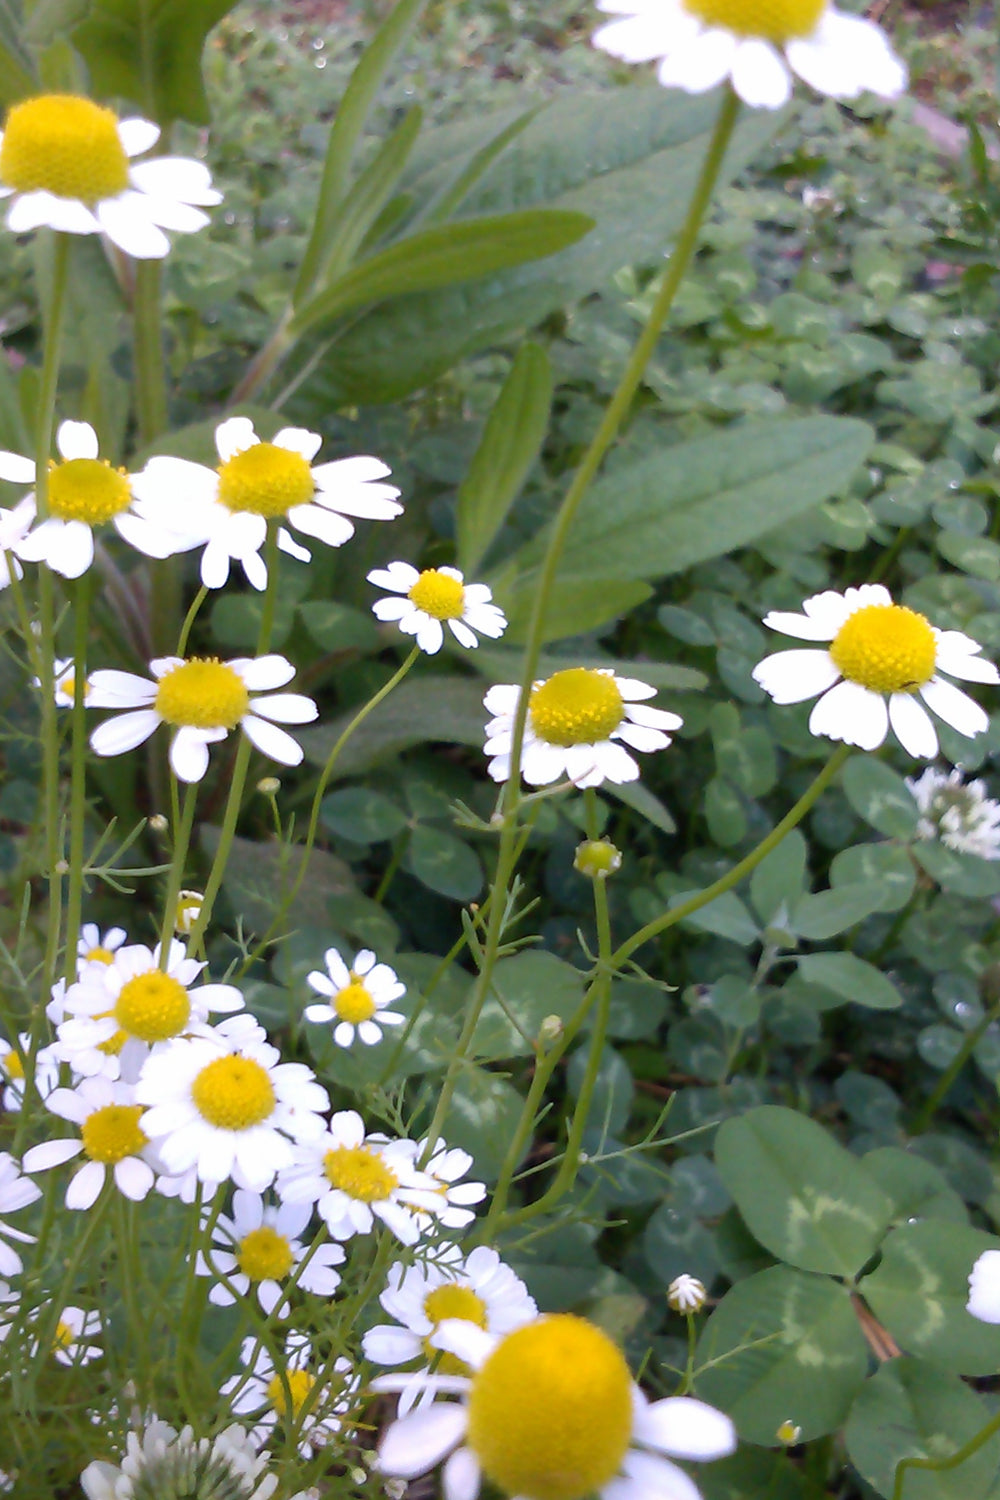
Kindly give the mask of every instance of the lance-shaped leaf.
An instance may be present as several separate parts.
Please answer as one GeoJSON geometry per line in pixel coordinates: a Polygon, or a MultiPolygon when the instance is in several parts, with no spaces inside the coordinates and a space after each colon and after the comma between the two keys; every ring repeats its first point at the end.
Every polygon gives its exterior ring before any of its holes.
{"type": "Polygon", "coordinates": [[[72,32],[72,41],[88,64],[92,92],[99,97],[120,97],[138,104],[145,114],[162,124],[178,118],[206,124],[209,116],[202,76],[201,59],[206,37],[219,20],[234,7],[234,0],[97,0],[90,0],[88,17],[72,32]]]}

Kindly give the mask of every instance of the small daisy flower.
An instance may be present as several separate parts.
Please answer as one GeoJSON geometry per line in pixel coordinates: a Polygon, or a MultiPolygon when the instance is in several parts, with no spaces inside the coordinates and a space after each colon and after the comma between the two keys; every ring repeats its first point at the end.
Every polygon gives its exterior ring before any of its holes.
{"type": "Polygon", "coordinates": [[[134,1500],[140,1496],[158,1496],[165,1500],[177,1500],[181,1496],[224,1497],[228,1500],[269,1500],[278,1486],[278,1476],[266,1473],[271,1459],[268,1453],[258,1454],[258,1443],[238,1424],[231,1425],[213,1439],[195,1439],[190,1425],[179,1431],[156,1418],[148,1418],[141,1433],[130,1432],[127,1437],[125,1454],[119,1467],[101,1460],[90,1463],[79,1478],[87,1500],[134,1500]]]}
{"type": "MultiPolygon", "coordinates": [[[[311,1219],[311,1205],[286,1203],[275,1206],[266,1205],[261,1195],[238,1188],[233,1196],[233,1215],[220,1215],[213,1231],[213,1245],[207,1257],[199,1253],[196,1270],[199,1275],[218,1277],[222,1272],[241,1295],[248,1296],[252,1285],[262,1308],[269,1317],[282,1304],[277,1317],[287,1317],[289,1305],[282,1297],[281,1283],[293,1274],[308,1249],[299,1238],[311,1219]]],[[[342,1278],[334,1268],[343,1263],[346,1254],[340,1244],[324,1244],[310,1256],[309,1262],[295,1284],[304,1291],[331,1298],[342,1278]]],[[[236,1300],[228,1287],[218,1280],[209,1293],[209,1301],[218,1306],[229,1306],[236,1300]]]]}
{"type": "Polygon", "coordinates": [[[203,893],[189,889],[183,889],[178,892],[177,906],[174,919],[174,929],[176,933],[186,937],[190,935],[200,914],[204,901],[203,893]]]}
{"type": "MultiPolygon", "coordinates": [[[[728,1416],[691,1397],[675,1397],[649,1403],[633,1380],[619,1348],[599,1328],[571,1314],[540,1317],[496,1339],[468,1321],[445,1320],[432,1337],[433,1344],[462,1360],[473,1371],[471,1377],[432,1373],[421,1378],[426,1389],[462,1397],[461,1401],[425,1404],[394,1423],[384,1435],[377,1465],[382,1474],[408,1479],[423,1475],[444,1460],[443,1488],[449,1500],[475,1500],[484,1478],[509,1497],[545,1496],[545,1500],[582,1500],[594,1494],[605,1500],[699,1500],[696,1486],[670,1459],[720,1459],[736,1450],[736,1432],[728,1416]]],[[[412,1376],[388,1375],[372,1381],[373,1390],[396,1390],[412,1381],[412,1376]]]]}
{"type": "Polygon", "coordinates": [[[728,81],[747,106],[778,109],[791,97],[793,73],[821,93],[837,99],[853,99],[866,90],[893,100],[905,90],[908,73],[876,23],[840,11],[827,0],[598,0],[598,9],[619,17],[594,33],[593,45],[630,64],[657,60],[660,84],[699,94],[728,81]]]}
{"type": "Polygon", "coordinates": [[[145,742],[162,723],[173,728],[169,760],[178,779],[190,784],[201,780],[208,769],[208,745],[225,739],[238,725],[262,754],[287,765],[298,765],[303,759],[302,747],[279,724],[305,724],[317,719],[316,702],[303,695],[270,691],[288,684],[295,674],[292,665],[281,655],[267,655],[255,659],[239,658],[224,662],[214,658],[160,658],[149,663],[154,681],[117,670],[98,670],[91,675],[87,707],[130,710],[102,723],[91,735],[90,745],[100,757],[121,754],[145,742]]]}
{"type": "Polygon", "coordinates": [[[985,784],[981,779],[965,783],[960,769],[946,773],[934,767],[927,767],[918,779],[907,778],[906,783],[921,811],[916,833],[921,840],[939,840],[951,849],[991,861],[1000,860],[1000,802],[988,798],[985,784]]]}
{"type": "Polygon", "coordinates": [[[706,1288],[699,1279],[685,1273],[678,1276],[670,1283],[667,1293],[668,1304],[674,1311],[686,1315],[700,1311],[706,1300],[706,1288]]]}
{"type": "MultiPolygon", "coordinates": [[[[11,582],[12,576],[18,579],[23,578],[23,569],[17,555],[17,549],[28,533],[35,519],[36,509],[33,496],[23,498],[13,509],[0,508],[0,590],[7,588],[11,582]]],[[[33,465],[29,482],[33,482],[34,470],[33,465]]]]}
{"type": "MultiPolygon", "coordinates": [[[[101,1347],[88,1341],[102,1336],[104,1330],[100,1314],[94,1310],[89,1311],[70,1305],[62,1309],[52,1340],[51,1351],[58,1362],[68,1366],[80,1366],[88,1364],[101,1357],[103,1353],[101,1347]]],[[[32,1351],[32,1358],[37,1354],[37,1342],[32,1351]]]]}
{"type": "MultiPolygon", "coordinates": [[[[417,1212],[416,1216],[421,1228],[426,1232],[434,1221],[448,1229],[464,1229],[476,1218],[471,1206],[480,1203],[486,1195],[486,1184],[479,1182],[460,1182],[474,1165],[473,1156],[459,1148],[449,1148],[439,1143],[428,1163],[420,1170],[435,1183],[436,1198],[431,1216],[417,1212]]],[[[426,1142],[412,1144],[414,1162],[419,1164],[426,1146],[426,1142]]]]}
{"type": "MultiPolygon", "coordinates": [[[[16,1048],[0,1035],[0,1103],[5,1112],[17,1112],[22,1108],[25,1086],[25,1060],[30,1056],[31,1035],[26,1032],[18,1034],[16,1048]]],[[[35,1086],[38,1095],[44,1100],[59,1083],[59,1060],[52,1045],[40,1049],[36,1055],[35,1086]]]]}
{"type": "MultiPolygon", "coordinates": [[[[260,554],[269,521],[285,520],[296,531],[338,548],[355,533],[351,517],[388,521],[401,513],[397,488],[381,482],[390,472],[386,465],[373,457],[359,456],[311,466],[323,440],[319,435],[299,428],[282,428],[271,443],[260,440],[249,417],[232,417],[216,428],[215,441],[220,463],[216,469],[171,456],[153,456],[135,482],[141,513],[154,527],[168,526],[178,534],[178,551],[204,546],[201,562],[201,582],[212,590],[226,585],[232,560],[238,560],[250,585],[261,591],[267,585],[267,567],[260,554]]],[[[294,539],[286,526],[279,527],[278,547],[300,561],[310,561],[311,553],[294,539]]]]}
{"type": "MultiPolygon", "coordinates": [[[[638,779],[640,768],[624,747],[644,752],[663,749],[672,742],[665,731],[678,729],[683,722],[677,715],[645,705],[641,700],[653,697],[656,690],[640,681],[616,676],[611,669],[569,668],[532,684],[521,759],[521,776],[531,785],[544,785],[566,777],[578,787],[598,786],[605,780],[618,784],[638,779]]],[[[490,757],[489,774],[495,781],[506,781],[510,774],[510,756],[520,693],[518,685],[499,685],[490,689],[483,702],[493,717],[486,727],[485,753],[490,757]]]]}
{"type": "Polygon", "coordinates": [[[317,1399],[315,1389],[323,1363],[314,1352],[310,1340],[302,1334],[291,1332],[286,1335],[283,1365],[279,1373],[266,1349],[252,1336],[245,1339],[241,1349],[241,1360],[248,1373],[233,1377],[221,1387],[221,1395],[232,1395],[232,1409],[239,1415],[260,1413],[254,1435],[262,1443],[281,1420],[295,1428],[300,1456],[310,1457],[341,1432],[356,1393],[358,1381],[346,1359],[338,1358],[324,1377],[327,1383],[317,1399]],[[306,1412],[302,1411],[308,1397],[312,1404],[306,1412]]]}
{"type": "Polygon", "coordinates": [[[829,642],[828,649],[782,651],[766,657],[753,669],[753,678],[779,705],[819,698],[808,721],[811,733],[872,751],[882,744],[891,726],[900,744],[912,756],[927,760],[938,754],[938,739],[927,708],[960,733],[972,737],[987,730],[988,717],[979,705],[940,674],[974,682],[996,684],[1000,679],[996,666],[978,656],[982,647],[961,632],[936,630],[923,615],[893,602],[888,590],[878,584],[821,593],[804,601],[802,614],[770,612],[763,622],[779,632],[813,642],[829,642]]]}
{"type": "Polygon", "coordinates": [[[981,1321],[993,1324],[1000,1324],[1000,1250],[987,1250],[977,1258],[968,1279],[969,1293],[966,1309],[969,1314],[981,1321]]]}
{"type": "Polygon", "coordinates": [[[81,928],[78,944],[78,956],[83,962],[91,963],[112,964],[117,951],[127,940],[127,932],[119,927],[108,928],[103,934],[96,923],[85,923],[81,928]]]}
{"type": "Polygon", "coordinates": [[[395,1026],[404,1023],[404,1015],[386,1008],[405,994],[406,989],[389,966],[378,962],[374,953],[369,950],[359,951],[348,968],[336,948],[329,948],[324,956],[328,972],[311,971],[306,979],[313,989],[329,998],[328,1003],[307,1005],[304,1010],[305,1019],[314,1023],[334,1022],[333,1039],[337,1045],[346,1048],[352,1045],[357,1036],[364,1045],[376,1045],[381,1039],[383,1026],[395,1026]]]}
{"type": "MultiPolygon", "coordinates": [[[[16,1212],[38,1200],[42,1191],[30,1178],[23,1176],[15,1158],[7,1152],[0,1152],[0,1215],[16,1212]]],[[[13,1227],[0,1216],[0,1276],[6,1277],[20,1274],[23,1268],[20,1256],[4,1240],[13,1239],[21,1243],[35,1243],[35,1237],[13,1227]]]]}
{"type": "Polygon", "coordinates": [[[114,112],[86,98],[67,94],[50,94],[28,98],[9,107],[0,141],[0,198],[11,198],[6,227],[18,234],[44,226],[67,234],[104,234],[127,254],[137,258],[163,258],[171,247],[163,229],[194,233],[210,221],[200,208],[217,205],[223,196],[211,187],[210,173],[202,163],[187,158],[163,157],[132,165],[132,159],[149,151],[161,135],[157,125],[139,118],[119,119],[114,112]]]}
{"type": "Polygon", "coordinates": [[[196,1166],[200,1181],[214,1188],[230,1178],[236,1186],[260,1192],[271,1185],[277,1172],[293,1164],[292,1140],[316,1142],[325,1127],[320,1112],[330,1107],[327,1094],[304,1064],[281,1062],[279,1050],[260,1038],[260,1030],[251,1017],[237,1016],[206,1034],[174,1041],[145,1060],[135,1090],[136,1101],[148,1106],[139,1123],[155,1144],[157,1155],[169,1172],[177,1174],[196,1166]]]}
{"type": "Polygon", "coordinates": [[[73,1089],[57,1088],[45,1101],[47,1109],[78,1126],[80,1135],[46,1142],[31,1147],[24,1157],[25,1170],[34,1172],[48,1170],[83,1154],[85,1161],[71,1179],[64,1197],[67,1209],[88,1210],[98,1198],[110,1170],[117,1190],[132,1201],[143,1201],[153,1184],[154,1171],[148,1160],[149,1139],[139,1123],[144,1107],[135,1101],[132,1086],[98,1076],[81,1079],[73,1089]]]}
{"type": "Polygon", "coordinates": [[[405,1140],[390,1141],[380,1135],[367,1136],[362,1119],[355,1111],[343,1111],[333,1114],[326,1134],[296,1149],[294,1162],[279,1175],[277,1190],[283,1201],[314,1204],[335,1239],[346,1240],[357,1234],[371,1233],[376,1216],[405,1244],[415,1244],[421,1233],[414,1209],[433,1212],[437,1201],[437,1183],[414,1167],[414,1144],[405,1140]]]}
{"type": "Polygon", "coordinates": [[[506,628],[507,620],[500,608],[492,603],[491,590],[484,584],[466,585],[462,573],[453,567],[432,568],[419,571],[406,562],[397,561],[367,574],[369,583],[390,590],[392,596],[375,601],[373,612],[380,621],[396,621],[403,633],[414,636],[418,647],[428,654],[436,654],[443,646],[445,622],[459,644],[471,650],[479,645],[477,633],[492,639],[500,638],[506,628]]]}
{"type": "MultiPolygon", "coordinates": [[[[57,706],[63,708],[73,708],[75,700],[76,671],[73,658],[59,659],[54,660],[54,700],[57,706]]],[[[89,683],[84,672],[83,693],[85,700],[89,692],[89,683]]],[[[33,686],[40,687],[40,680],[34,677],[33,686]]]]}

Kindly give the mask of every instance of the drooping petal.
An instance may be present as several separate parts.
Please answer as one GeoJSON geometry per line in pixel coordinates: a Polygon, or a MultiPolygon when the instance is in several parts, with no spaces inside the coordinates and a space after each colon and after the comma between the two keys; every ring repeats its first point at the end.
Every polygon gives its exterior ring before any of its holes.
{"type": "Polygon", "coordinates": [[[822,696],[813,708],[809,722],[809,732],[854,745],[866,750],[873,750],[883,743],[888,729],[888,711],[883,698],[854,682],[842,681],[822,696]]]}
{"type": "Polygon", "coordinates": [[[15,453],[4,450],[0,452],[0,479],[19,484],[33,484],[35,479],[35,464],[33,460],[15,453]]]}
{"type": "Polygon", "coordinates": [[[890,723],[900,743],[908,753],[919,759],[932,759],[938,754],[938,738],[930,717],[924,708],[911,693],[897,693],[890,696],[889,715],[890,723]]]}
{"type": "Polygon", "coordinates": [[[459,1443],[466,1430],[466,1410],[461,1404],[450,1402],[437,1402],[417,1410],[392,1424],[384,1434],[378,1457],[378,1468],[381,1473],[401,1478],[412,1479],[434,1467],[459,1443]]]}
{"type": "Polygon", "coordinates": [[[679,87],[690,93],[703,93],[721,84],[729,75],[736,55],[737,39],[734,34],[724,29],[712,27],[699,32],[674,50],[659,64],[658,77],[664,87],[679,87]]]}
{"type": "Polygon", "coordinates": [[[732,69],[732,86],[744,103],[753,108],[779,109],[787,103],[791,95],[791,79],[787,68],[775,47],[770,43],[759,38],[747,38],[740,41],[732,69]]]}
{"type": "Polygon", "coordinates": [[[137,259],[161,259],[169,255],[170,243],[166,235],[148,218],[142,193],[127,190],[116,197],[103,200],[97,206],[96,215],[101,228],[120,249],[137,259]]]}
{"type": "Polygon", "coordinates": [[[737,1437],[734,1425],[728,1416],[708,1404],[690,1397],[669,1397],[649,1404],[635,1414],[633,1430],[636,1441],[677,1458],[689,1460],[714,1460],[735,1452],[737,1437]]]}
{"type": "Polygon", "coordinates": [[[479,1493],[481,1481],[480,1465],[472,1450],[467,1447],[460,1447],[451,1454],[445,1463],[442,1475],[442,1487],[445,1500],[474,1500],[479,1493]]]}
{"type": "Polygon", "coordinates": [[[152,735],[160,723],[159,715],[148,708],[122,714],[106,721],[93,731],[90,738],[90,746],[98,756],[113,756],[134,749],[152,735]]]}
{"type": "Polygon", "coordinates": [[[283,764],[294,766],[301,763],[304,753],[301,746],[286,732],[249,713],[242,720],[242,727],[248,738],[264,755],[283,764]]]}
{"type": "Polygon", "coordinates": [[[209,759],[208,741],[205,731],[201,731],[188,726],[181,726],[175,735],[171,744],[169,756],[171,766],[178,779],[186,784],[193,784],[203,779],[208,769],[209,759]]]}
{"type": "Polygon", "coordinates": [[[971,738],[986,731],[989,722],[986,713],[972,698],[943,678],[935,677],[920,689],[920,695],[931,710],[958,732],[971,738]]]}
{"type": "Polygon", "coordinates": [[[838,680],[840,672],[827,651],[795,649],[777,652],[766,657],[755,666],[752,673],[753,678],[776,703],[783,705],[804,701],[824,692],[838,680]]]}

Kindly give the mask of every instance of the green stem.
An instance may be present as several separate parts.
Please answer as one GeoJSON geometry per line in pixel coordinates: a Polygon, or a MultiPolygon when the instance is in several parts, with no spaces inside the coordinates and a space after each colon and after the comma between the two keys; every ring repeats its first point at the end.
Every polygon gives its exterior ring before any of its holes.
{"type": "Polygon", "coordinates": [[[159,966],[162,971],[167,971],[172,938],[174,932],[179,893],[182,887],[197,797],[198,783],[191,783],[186,786],[179,820],[174,825],[175,831],[171,862],[164,901],[163,915],[161,924],[159,966]]]}
{"type": "Polygon", "coordinates": [[[86,764],[87,742],[86,711],[86,661],[88,645],[91,590],[91,572],[87,571],[76,583],[74,621],[74,699],[71,712],[71,770],[69,866],[66,939],[64,970],[67,985],[75,981],[77,966],[77,947],[81,923],[84,879],[84,845],[86,814],[86,764]]]}
{"type": "Polygon", "coordinates": [[[137,417],[140,443],[145,447],[152,443],[167,427],[166,373],[163,350],[161,312],[162,263],[157,259],[135,261],[135,286],[133,308],[134,363],[137,417]]]}
{"type": "Polygon", "coordinates": [[[206,586],[202,585],[195,596],[182,624],[175,653],[179,657],[185,657],[189,636],[196,618],[209,592],[206,586]]]}
{"type": "Polygon", "coordinates": [[[984,1014],[980,1021],[966,1034],[957,1053],[940,1077],[936,1085],[915,1117],[910,1132],[912,1136],[920,1135],[928,1129],[933,1118],[957,1078],[971,1057],[977,1045],[988,1029],[1000,1016],[1000,1002],[984,1014]]]}
{"type": "Polygon", "coordinates": [[[935,1472],[944,1472],[958,1467],[978,1452],[1000,1429],[1000,1412],[998,1412],[983,1428],[960,1448],[947,1457],[938,1459],[919,1457],[908,1457],[900,1460],[896,1467],[895,1480],[892,1500],[902,1500],[906,1469],[918,1469],[935,1472]]]}

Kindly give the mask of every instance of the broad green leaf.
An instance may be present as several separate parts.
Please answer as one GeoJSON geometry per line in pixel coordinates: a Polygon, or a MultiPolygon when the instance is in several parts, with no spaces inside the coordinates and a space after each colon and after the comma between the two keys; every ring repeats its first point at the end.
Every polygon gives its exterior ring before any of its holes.
{"type": "Polygon", "coordinates": [[[21,98],[38,92],[39,86],[32,57],[24,45],[24,29],[19,24],[6,0],[0,6],[0,104],[7,105],[21,98]]]}
{"type": "MultiPolygon", "coordinates": [[[[302,846],[256,842],[238,836],[233,842],[221,888],[235,917],[241,919],[245,929],[260,935],[267,930],[284,894],[295,882],[303,852],[302,846]]],[[[310,852],[306,876],[288,915],[286,927],[330,927],[331,901],[336,898],[356,894],[356,886],[349,866],[342,860],[324,851],[315,849],[310,852]]],[[[199,839],[207,855],[213,857],[219,841],[219,828],[203,824],[199,839]]]]}
{"type": "Polygon", "coordinates": [[[675,1277],[683,1273],[695,1275],[708,1288],[718,1276],[719,1265],[714,1233],[690,1213],[681,1212],[669,1201],[660,1205],[649,1218],[642,1236],[642,1251],[646,1262],[653,1274],[664,1289],[668,1288],[675,1277]]]}
{"type": "Polygon", "coordinates": [[[676,823],[669,810],[640,780],[636,782],[618,784],[606,783],[604,790],[611,796],[636,812],[648,823],[666,833],[670,834],[676,832],[676,823]]]}
{"type": "MultiPolygon", "coordinates": [[[[482,748],[486,720],[481,683],[474,679],[428,675],[403,683],[369,715],[345,744],[332,770],[333,780],[365,773],[371,764],[417,744],[442,742],[482,748]]],[[[339,736],[357,715],[356,707],[325,725],[298,734],[307,758],[313,764],[324,765],[339,736]]]]}
{"type": "Polygon", "coordinates": [[[457,495],[457,529],[458,565],[467,576],[473,576],[504,521],[540,451],[548,428],[552,394],[552,373],[548,356],[543,346],[528,342],[521,346],[486,423],[482,438],[457,495]]]}
{"type": "Polygon", "coordinates": [[[730,1457],[704,1466],[698,1473],[698,1486],[706,1500],[765,1500],[803,1500],[807,1492],[804,1478],[792,1458],[766,1452],[756,1448],[744,1447],[730,1457]]]}
{"type": "Polygon", "coordinates": [[[581,213],[539,209],[465,220],[419,231],[366,258],[297,308],[291,327],[294,337],[359,308],[394,297],[484,277],[520,263],[550,256],[581,239],[592,229],[594,222],[581,213]]]}
{"type": "Polygon", "coordinates": [[[496,122],[495,129],[482,146],[474,150],[469,159],[459,161],[458,168],[452,177],[427,199],[424,207],[418,210],[418,220],[422,223],[442,222],[454,216],[471,190],[499,155],[527,126],[543,106],[540,102],[535,107],[517,114],[515,118],[509,122],[501,117],[492,117],[496,122]]]}
{"type": "Polygon", "coordinates": [[[800,937],[810,941],[824,941],[847,930],[881,908],[882,892],[877,882],[867,882],[854,885],[839,886],[825,891],[804,894],[790,915],[789,925],[792,931],[800,937]]]}
{"type": "Polygon", "coordinates": [[[792,829],[753,871],[750,884],[751,901],[762,924],[769,925],[782,913],[785,921],[803,893],[807,863],[807,846],[800,829],[792,829]]]}
{"type": "Polygon", "coordinates": [[[577,970],[548,952],[531,950],[500,960],[495,967],[491,994],[484,1004],[473,1042],[473,1053],[483,1061],[494,1061],[531,1054],[544,1021],[552,1014],[566,1023],[577,1010],[583,997],[584,980],[577,970]]]}
{"type": "Polygon", "coordinates": [[[1000,1250],[1000,1240],[980,1230],[941,1219],[904,1225],[892,1230],[882,1246],[881,1260],[876,1270],[859,1284],[861,1292],[902,1349],[952,1371],[969,1376],[995,1375],[1000,1366],[1000,1326],[984,1323],[967,1312],[969,1274],[976,1259],[986,1250],[1000,1250]]]}
{"type": "MultiPolygon", "coordinates": [[[[617,660],[593,650],[574,653],[573,665],[611,669],[621,676],[637,678],[656,688],[690,692],[704,690],[708,680],[704,673],[692,668],[667,662],[646,660],[617,660]]],[[[485,643],[474,654],[471,662],[492,682],[516,682],[520,680],[522,658],[520,652],[485,643]]],[[[543,652],[538,664],[538,677],[546,677],[566,667],[566,658],[543,652]]]]}
{"type": "Polygon", "coordinates": [[[856,1158],[843,1148],[823,1127],[797,1111],[776,1106],[762,1106],[722,1124],[716,1142],[716,1166],[754,1236],[777,1257],[803,1269],[851,1278],[875,1251],[891,1218],[891,1205],[884,1192],[856,1158]]]}
{"type": "Polygon", "coordinates": [[[920,840],[913,847],[913,856],[927,873],[945,890],[961,896],[977,898],[1000,895],[1000,868],[995,864],[973,855],[951,849],[942,843],[920,840]]]}
{"type": "MultiPolygon", "coordinates": [[[[685,924],[726,938],[743,946],[748,946],[759,941],[760,932],[750,912],[740,898],[731,891],[722,894],[683,920],[685,924]]],[[[699,892],[690,891],[680,893],[670,899],[669,906],[673,908],[683,904],[699,892]]]]}
{"type": "MultiPolygon", "coordinates": [[[[370,654],[379,649],[379,638],[377,628],[371,614],[335,600],[323,599],[304,602],[298,608],[299,617],[312,638],[326,653],[354,651],[370,654]]],[[[283,580],[279,601],[287,585],[283,580]]]]}
{"type": "Polygon", "coordinates": [[[201,57],[208,32],[232,9],[236,0],[142,0],[91,0],[87,17],[72,33],[72,42],[87,62],[92,92],[99,97],[121,97],[142,106],[143,113],[163,125],[179,117],[197,123],[207,123],[209,115],[202,77],[201,57]]]}
{"type": "Polygon", "coordinates": [[[969,1218],[961,1197],[950,1187],[942,1173],[928,1161],[898,1147],[883,1147],[867,1153],[861,1160],[869,1173],[878,1181],[893,1203],[893,1218],[899,1223],[912,1219],[940,1218],[965,1225],[969,1218]]]}
{"type": "Polygon", "coordinates": [[[395,802],[383,794],[366,787],[356,786],[339,789],[324,798],[321,804],[320,815],[322,823],[335,833],[356,843],[369,844],[392,839],[407,826],[407,815],[395,802]]]}
{"type": "Polygon", "coordinates": [[[919,814],[915,800],[904,780],[888,766],[869,755],[856,755],[848,761],[842,774],[842,787],[848,801],[861,818],[888,837],[909,840],[915,835],[919,814]]]}
{"type": "Polygon", "coordinates": [[[808,983],[828,989],[842,998],[871,1009],[885,1010],[899,1008],[904,998],[892,982],[873,965],[848,952],[832,952],[803,955],[798,960],[799,972],[808,983]]]}
{"type": "Polygon", "coordinates": [[[705,785],[704,806],[705,819],[713,842],[723,848],[729,848],[744,841],[748,830],[748,825],[743,798],[731,784],[719,775],[710,779],[705,785]]]}
{"type": "Polygon", "coordinates": [[[846,1288],[830,1280],[778,1265],[741,1280],[727,1293],[707,1323],[697,1345],[694,1394],[728,1412],[745,1441],[778,1447],[777,1430],[785,1420],[800,1426],[807,1441],[839,1429],[866,1376],[869,1354],[846,1288]]]}
{"type": "Polygon", "coordinates": [[[405,863],[407,870],[429,889],[452,900],[466,902],[477,896],[482,889],[483,875],[481,863],[475,849],[451,832],[430,826],[419,826],[414,829],[407,845],[405,863]]]}
{"type": "Polygon", "coordinates": [[[913,894],[917,874],[907,849],[891,842],[873,842],[843,848],[835,855],[830,868],[831,886],[836,887],[875,883],[881,886],[883,894],[878,910],[882,912],[894,912],[902,909],[913,894]]]}
{"type": "Polygon", "coordinates": [[[519,1121],[523,1102],[520,1094],[501,1077],[477,1067],[466,1067],[460,1076],[444,1126],[444,1134],[450,1146],[463,1148],[474,1157],[474,1168],[469,1172],[470,1179],[492,1181],[498,1176],[507,1148],[519,1121]]]}
{"type": "MultiPolygon", "coordinates": [[[[628,614],[651,596],[652,589],[644,582],[610,579],[557,579],[551,590],[547,604],[542,639],[545,643],[583,634],[628,614]]],[[[538,581],[533,578],[530,584],[509,589],[498,585],[494,592],[509,619],[505,639],[512,644],[521,644],[527,639],[538,581]]]]}
{"type": "Polygon", "coordinates": [[[746,796],[754,798],[764,796],[774,785],[777,774],[775,754],[770,736],[762,727],[745,725],[735,704],[721,702],[712,709],[709,722],[719,775],[731,782],[746,796]]]}

